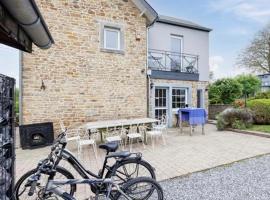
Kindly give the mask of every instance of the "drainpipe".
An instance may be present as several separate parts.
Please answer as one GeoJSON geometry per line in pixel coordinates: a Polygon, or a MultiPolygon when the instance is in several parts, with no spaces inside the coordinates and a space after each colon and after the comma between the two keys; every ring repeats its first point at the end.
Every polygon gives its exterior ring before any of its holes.
{"type": "Polygon", "coordinates": [[[147,58],[146,63],[147,61],[146,66],[147,82],[147,116],[150,117],[150,103],[151,85],[150,86],[151,82],[151,79],[149,74],[148,73],[148,66],[149,60],[148,56],[149,44],[149,31],[150,29],[158,19],[158,15],[155,20],[148,26],[147,27],[147,47],[146,52],[147,58]]]}
{"type": "Polygon", "coordinates": [[[23,104],[22,102],[23,98],[23,84],[22,77],[23,61],[22,63],[23,57],[23,53],[21,50],[19,53],[19,125],[23,125],[23,106],[22,108],[23,104]]]}
{"type": "Polygon", "coordinates": [[[150,78],[148,74],[148,55],[149,43],[148,45],[149,41],[149,27],[147,27],[147,45],[146,54],[147,58],[146,61],[146,67],[147,83],[147,117],[150,117],[150,78]]]}
{"type": "Polygon", "coordinates": [[[51,46],[54,42],[52,36],[51,36],[49,31],[34,0],[0,0],[1,3],[17,22],[24,30],[26,33],[31,39],[35,45],[43,49],[47,49],[51,47],[51,46]]]}

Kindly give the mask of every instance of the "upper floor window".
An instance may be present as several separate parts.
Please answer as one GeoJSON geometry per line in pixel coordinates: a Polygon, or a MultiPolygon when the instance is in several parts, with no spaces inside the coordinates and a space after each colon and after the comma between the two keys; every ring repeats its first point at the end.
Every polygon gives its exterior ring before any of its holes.
{"type": "Polygon", "coordinates": [[[125,32],[125,29],[123,24],[114,23],[112,22],[100,21],[100,49],[102,52],[111,53],[121,54],[125,54],[125,40],[124,42],[125,36],[124,37],[125,32]]]}
{"type": "Polygon", "coordinates": [[[116,50],[121,50],[120,38],[121,32],[120,34],[120,29],[114,28],[105,27],[104,30],[104,47],[105,49],[116,50]]]}

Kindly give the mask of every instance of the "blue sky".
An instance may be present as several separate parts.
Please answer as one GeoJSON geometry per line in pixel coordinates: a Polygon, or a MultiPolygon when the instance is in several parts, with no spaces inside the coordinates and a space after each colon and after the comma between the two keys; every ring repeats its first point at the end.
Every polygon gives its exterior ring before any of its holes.
{"type": "MultiPolygon", "coordinates": [[[[177,17],[193,21],[205,26],[212,28],[214,30],[210,34],[210,67],[214,72],[216,78],[231,76],[246,72],[245,70],[235,67],[235,60],[241,49],[247,46],[249,42],[257,31],[267,24],[270,20],[270,4],[269,0],[165,0],[148,0],[149,3],[161,14],[177,17]]],[[[19,73],[19,69],[18,65],[19,61],[19,51],[0,45],[0,73],[8,75],[17,78],[19,73]]]]}

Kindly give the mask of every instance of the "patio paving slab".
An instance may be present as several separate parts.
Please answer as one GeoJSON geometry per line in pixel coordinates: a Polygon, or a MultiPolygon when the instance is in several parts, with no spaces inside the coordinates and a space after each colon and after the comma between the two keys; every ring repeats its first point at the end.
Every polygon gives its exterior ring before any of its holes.
{"type": "MultiPolygon", "coordinates": [[[[166,145],[164,146],[161,141],[153,148],[149,143],[144,150],[141,144],[133,146],[133,152],[143,152],[143,158],[152,164],[156,170],[157,177],[159,181],[176,177],[199,171],[200,171],[223,165],[244,159],[270,153],[270,139],[226,131],[219,132],[214,125],[208,124],[205,129],[206,135],[201,135],[200,129],[198,128],[193,136],[189,136],[189,128],[184,129],[184,134],[181,135],[178,129],[169,129],[166,138],[166,145]]],[[[17,149],[16,172],[17,173],[16,178],[19,178],[22,174],[31,169],[34,168],[39,160],[45,158],[48,154],[51,148],[47,147],[42,149],[30,150],[25,150],[17,149]]],[[[83,164],[96,173],[101,168],[105,153],[99,149],[98,154],[99,156],[97,162],[94,158],[93,150],[89,148],[84,148],[81,158],[83,164]]],[[[76,148],[71,143],[67,148],[76,153],[76,148]]],[[[63,166],[73,171],[71,166],[67,165],[66,163],[62,163],[63,166]]]]}

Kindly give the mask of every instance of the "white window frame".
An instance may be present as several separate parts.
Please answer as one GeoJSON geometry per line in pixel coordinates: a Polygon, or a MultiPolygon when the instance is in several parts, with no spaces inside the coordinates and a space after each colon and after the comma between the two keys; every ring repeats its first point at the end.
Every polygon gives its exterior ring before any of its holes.
{"type": "Polygon", "coordinates": [[[172,38],[177,39],[180,41],[180,52],[175,52],[171,50],[173,49],[169,50],[173,53],[180,53],[180,56],[179,54],[180,58],[179,57],[181,65],[181,71],[183,67],[183,45],[184,37],[180,35],[174,34],[170,34],[170,41],[172,38]]]}
{"type": "MultiPolygon", "coordinates": [[[[180,53],[181,55],[183,52],[183,36],[174,34],[171,34],[170,37],[175,39],[179,39],[181,43],[180,46],[180,53]]],[[[179,52],[173,52],[175,53],[179,53],[179,52]]]]}
{"type": "Polygon", "coordinates": [[[116,28],[104,27],[104,49],[115,50],[121,50],[121,33],[120,29],[116,28]],[[107,31],[117,32],[118,37],[117,48],[111,48],[107,47],[107,31]]]}
{"type": "Polygon", "coordinates": [[[185,104],[188,104],[188,88],[174,88],[176,87],[172,88],[171,98],[172,100],[171,101],[171,107],[173,112],[177,111],[180,109],[178,108],[173,108],[173,97],[172,99],[173,96],[173,91],[174,89],[178,90],[176,89],[181,90],[185,90],[185,104]]]}

